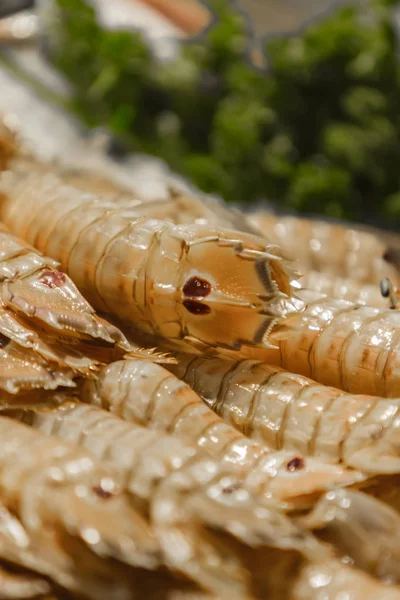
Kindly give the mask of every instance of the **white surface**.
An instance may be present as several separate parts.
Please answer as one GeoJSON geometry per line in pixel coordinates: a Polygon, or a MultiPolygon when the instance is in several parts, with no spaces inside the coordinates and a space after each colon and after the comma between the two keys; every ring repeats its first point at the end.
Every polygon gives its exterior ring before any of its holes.
{"type": "Polygon", "coordinates": [[[91,0],[93,4],[97,7],[99,17],[104,26],[112,28],[118,28],[131,27],[143,30],[150,41],[158,57],[165,59],[175,55],[177,48],[176,39],[184,37],[184,33],[156,11],[136,0],[91,0]]]}
{"type": "Polygon", "coordinates": [[[104,174],[142,197],[161,198],[167,196],[167,186],[173,183],[184,188],[181,178],[172,174],[164,163],[155,157],[136,155],[128,156],[124,163],[119,164],[105,155],[101,147],[97,142],[84,134],[84,130],[75,119],[65,113],[60,109],[42,99],[10,72],[0,67],[0,111],[10,125],[17,128],[29,147],[41,161],[56,161],[68,167],[86,168],[90,171],[104,174]]]}

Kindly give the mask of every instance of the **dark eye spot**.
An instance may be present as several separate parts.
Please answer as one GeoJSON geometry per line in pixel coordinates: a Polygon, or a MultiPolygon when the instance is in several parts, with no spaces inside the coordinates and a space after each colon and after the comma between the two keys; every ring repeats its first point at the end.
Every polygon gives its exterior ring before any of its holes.
{"type": "Polygon", "coordinates": [[[287,469],[289,472],[293,472],[304,468],[305,466],[305,462],[303,458],[301,457],[295,457],[289,461],[287,465],[287,469]]]}
{"type": "Polygon", "coordinates": [[[384,298],[388,298],[390,296],[390,292],[391,284],[389,279],[387,278],[384,279],[380,281],[380,286],[381,294],[384,298]]]}
{"type": "Polygon", "coordinates": [[[183,288],[183,292],[185,296],[192,297],[205,297],[209,295],[212,289],[211,284],[207,281],[201,278],[195,276],[189,279],[186,283],[183,288]]]}
{"type": "Polygon", "coordinates": [[[222,493],[227,495],[231,494],[235,491],[241,488],[241,484],[240,482],[236,482],[222,489],[222,493]]]}
{"type": "Polygon", "coordinates": [[[4,335],[0,333],[0,348],[4,348],[10,343],[10,339],[5,336],[4,335]]]}
{"type": "Polygon", "coordinates": [[[41,283],[51,288],[55,288],[62,287],[66,282],[66,275],[62,272],[56,270],[52,271],[47,271],[43,273],[39,279],[40,283],[41,283]]]}
{"type": "Polygon", "coordinates": [[[191,313],[197,315],[203,315],[207,314],[211,312],[211,310],[209,306],[195,301],[187,300],[183,302],[184,307],[191,313]]]}
{"type": "Polygon", "coordinates": [[[105,489],[100,486],[94,486],[93,491],[97,497],[107,500],[114,496],[113,492],[110,491],[105,489]]]}

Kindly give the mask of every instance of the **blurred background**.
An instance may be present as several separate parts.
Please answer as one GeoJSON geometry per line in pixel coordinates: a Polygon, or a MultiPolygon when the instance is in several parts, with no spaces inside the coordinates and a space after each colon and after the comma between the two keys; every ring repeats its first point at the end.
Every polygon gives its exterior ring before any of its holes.
{"type": "Polygon", "coordinates": [[[65,85],[60,105],[92,131],[103,127],[114,137],[114,155],[143,154],[157,157],[199,189],[244,207],[263,204],[276,210],[372,224],[397,230],[400,224],[400,76],[398,22],[398,3],[394,0],[205,0],[39,0],[34,7],[40,16],[40,53],[65,85]]]}

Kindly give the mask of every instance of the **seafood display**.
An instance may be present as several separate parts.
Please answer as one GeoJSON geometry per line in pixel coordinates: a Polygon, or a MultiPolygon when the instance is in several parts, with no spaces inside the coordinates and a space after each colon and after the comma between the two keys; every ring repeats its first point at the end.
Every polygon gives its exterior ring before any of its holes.
{"type": "Polygon", "coordinates": [[[400,256],[385,237],[339,225],[262,213],[243,214],[167,175],[154,187],[151,174],[137,179],[129,158],[118,162],[106,154],[108,140],[84,140],[62,112],[45,116],[36,97],[25,129],[13,126],[27,112],[20,91],[0,69],[0,82],[7,91],[0,104],[9,114],[0,121],[0,461],[0,599],[65,600],[224,600],[400,600],[400,453],[400,343],[400,256]],[[43,145],[36,132],[52,121],[60,126],[57,142],[47,130],[43,145]]]}
{"type": "MultiPolygon", "coordinates": [[[[38,430],[81,445],[101,459],[133,498],[133,502],[150,516],[150,521],[163,549],[166,564],[185,573],[207,589],[224,595],[240,587],[246,589],[241,573],[240,548],[235,552],[221,540],[219,547],[212,547],[202,529],[208,528],[226,532],[251,548],[275,547],[279,550],[301,552],[306,557],[316,556],[321,551],[314,541],[281,514],[254,500],[246,483],[231,473],[223,461],[215,463],[189,446],[182,444],[177,438],[158,434],[145,428],[125,422],[108,412],[93,406],[68,402],[58,407],[21,411],[14,415],[38,430]],[[186,543],[186,555],[181,558],[179,553],[171,553],[173,539],[178,536],[186,543]]],[[[270,585],[267,574],[263,585],[270,585]]]]}

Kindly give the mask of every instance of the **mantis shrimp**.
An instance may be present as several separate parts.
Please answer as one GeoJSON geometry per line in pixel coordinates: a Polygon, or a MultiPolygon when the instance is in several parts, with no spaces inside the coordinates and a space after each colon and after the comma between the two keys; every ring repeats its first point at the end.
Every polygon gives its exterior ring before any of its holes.
{"type": "MultiPolygon", "coordinates": [[[[284,564],[298,564],[300,559],[314,560],[318,557],[331,555],[303,530],[299,529],[283,514],[254,499],[243,481],[221,464],[211,460],[190,446],[184,445],[179,439],[123,421],[108,412],[94,406],[70,401],[55,407],[8,411],[13,416],[32,426],[36,430],[79,444],[102,460],[126,490],[131,494],[133,503],[149,514],[153,530],[164,551],[164,559],[168,567],[183,573],[209,591],[224,596],[228,594],[241,597],[252,589],[246,571],[254,572],[251,561],[245,559],[253,547],[262,557],[264,550],[272,561],[272,547],[276,559],[282,558],[284,564]],[[220,538],[220,534],[231,536],[229,546],[220,538]]],[[[263,597],[280,597],[272,585],[283,586],[278,580],[273,584],[274,574],[263,573],[263,597]]]]}
{"type": "MultiPolygon", "coordinates": [[[[343,300],[317,297],[307,304],[305,309],[280,321],[275,327],[269,336],[270,347],[258,348],[246,348],[242,355],[282,367],[288,371],[308,377],[321,384],[332,386],[353,394],[365,394],[390,398],[400,397],[400,373],[399,369],[400,347],[400,311],[358,305],[343,300]]],[[[232,358],[233,353],[224,350],[224,354],[232,358]]]]}
{"type": "Polygon", "coordinates": [[[399,272],[391,262],[394,261],[393,250],[374,234],[320,221],[316,221],[293,217],[280,217],[263,212],[248,214],[248,219],[253,226],[267,236],[272,242],[278,244],[287,255],[296,259],[301,267],[305,272],[316,271],[325,273],[333,277],[337,276],[358,284],[378,284],[383,277],[398,280],[399,272]]]}
{"type": "MultiPolygon", "coordinates": [[[[286,372],[278,367],[268,365],[256,360],[227,361],[205,356],[196,357],[183,355],[179,357],[178,364],[168,367],[171,371],[188,383],[204,402],[226,421],[245,435],[270,448],[298,452],[306,456],[313,456],[327,463],[340,463],[370,474],[391,474],[400,473],[400,460],[397,450],[397,439],[400,434],[400,400],[347,394],[335,388],[323,386],[305,377],[286,372]]],[[[110,372],[116,366],[112,365],[106,371],[110,372]]]]}
{"type": "Polygon", "coordinates": [[[332,276],[326,273],[314,271],[310,271],[299,278],[298,282],[302,289],[314,291],[319,294],[334,298],[339,298],[350,301],[357,304],[367,305],[382,308],[389,308],[390,304],[386,296],[383,295],[379,284],[359,284],[354,282],[350,279],[345,279],[338,276],[332,276]]]}
{"type": "Polygon", "coordinates": [[[302,525],[315,531],[320,538],[334,545],[341,555],[351,558],[355,566],[389,583],[398,583],[400,579],[399,559],[400,555],[400,543],[397,535],[400,525],[400,514],[384,503],[362,492],[348,489],[329,491],[317,504],[310,514],[298,519],[302,525]]]}
{"type": "Polygon", "coordinates": [[[261,212],[248,215],[248,220],[255,229],[267,235],[270,240],[278,245],[289,256],[297,259],[297,267],[303,274],[298,281],[298,286],[333,297],[378,307],[388,307],[388,301],[380,294],[379,284],[381,280],[387,277],[397,286],[400,281],[400,253],[389,247],[377,236],[368,232],[354,230],[320,221],[315,221],[292,217],[279,217],[261,212]]]}
{"type": "Polygon", "coordinates": [[[206,451],[221,464],[235,470],[257,497],[289,509],[306,506],[325,490],[333,486],[351,485],[364,478],[355,471],[351,471],[302,456],[292,450],[274,453],[255,441],[248,439],[212,412],[189,387],[159,365],[140,360],[117,361],[105,367],[93,378],[84,383],[81,395],[84,401],[100,406],[131,422],[180,437],[186,442],[197,447],[198,451],[206,451]]]}
{"type": "Polygon", "coordinates": [[[6,417],[1,417],[0,424],[2,447],[0,462],[0,495],[5,508],[13,512],[20,521],[29,538],[25,542],[20,532],[15,552],[17,560],[25,562],[24,567],[31,559],[32,566],[52,576],[60,585],[78,592],[83,580],[90,590],[80,590],[86,592],[92,597],[110,597],[101,592],[101,573],[104,572],[104,583],[110,575],[113,560],[105,570],[105,557],[114,559],[115,576],[123,579],[122,562],[143,569],[155,569],[160,563],[160,552],[158,544],[144,519],[130,506],[126,494],[122,493],[118,483],[106,469],[87,452],[69,443],[49,437],[6,417]],[[69,557],[70,552],[76,553],[76,558],[80,557],[81,565],[69,557]],[[97,572],[97,579],[92,579],[97,572]]]}
{"type": "Polygon", "coordinates": [[[35,389],[53,390],[60,386],[74,387],[74,376],[90,372],[100,364],[126,355],[145,356],[151,359],[165,361],[167,357],[133,347],[119,329],[98,316],[73,283],[65,274],[58,270],[56,262],[43,256],[31,247],[8,232],[4,226],[0,224],[0,356],[2,363],[0,378],[0,395],[3,403],[12,400],[9,395],[26,394],[35,389]]]}
{"type": "MultiPolygon", "coordinates": [[[[181,536],[188,541],[188,523],[193,527],[196,516],[201,515],[205,522],[223,529],[226,522],[231,522],[231,532],[249,547],[255,546],[262,565],[273,562],[274,567],[266,571],[262,566],[262,582],[258,581],[257,590],[260,596],[277,599],[287,595],[294,600],[314,597],[311,573],[332,572],[332,576],[326,580],[325,592],[347,587],[359,591],[353,598],[361,598],[361,593],[367,584],[389,598],[399,598],[399,592],[385,587],[365,574],[349,569],[332,559],[330,550],[324,546],[316,546],[307,536],[286,523],[282,516],[260,507],[252,511],[253,519],[249,521],[249,497],[242,493],[247,489],[227,476],[220,481],[214,470],[206,481],[199,471],[204,463],[197,458],[193,466],[194,454],[184,454],[176,438],[174,447],[170,442],[159,444],[166,437],[125,422],[96,407],[68,402],[56,408],[34,408],[23,411],[10,411],[13,415],[41,431],[78,442],[106,461],[108,467],[118,474],[125,488],[137,498],[151,503],[150,512],[153,526],[160,539],[164,541],[169,566],[183,570],[188,575],[201,581],[202,585],[222,594],[233,572],[215,561],[215,550],[211,549],[208,563],[198,559],[192,563],[186,550],[183,566],[179,564],[179,553],[170,553],[169,548],[175,548],[168,530],[178,523],[182,524],[181,536]],[[208,491],[206,503],[202,502],[196,489],[201,481],[208,491]],[[263,553],[263,546],[274,546],[274,554],[263,553]],[[213,581],[212,572],[219,567],[219,582],[213,581]],[[149,456],[138,461],[143,447],[149,456]],[[222,511],[218,508],[217,499],[221,504],[222,511]],[[303,557],[299,563],[299,549],[303,557]],[[241,515],[240,507],[247,509],[241,515]],[[236,520],[242,524],[237,529],[236,520]],[[229,495],[223,499],[228,488],[229,495]],[[262,520],[258,525],[256,516],[262,520]],[[166,530],[165,518],[168,514],[166,530]],[[167,514],[164,506],[167,501],[167,514]],[[177,507],[173,510],[171,502],[177,507]]],[[[257,561],[254,555],[246,564],[253,578],[257,578],[257,561]]],[[[200,538],[197,531],[197,544],[192,542],[192,549],[199,548],[200,538]]],[[[225,589],[231,594],[238,592],[236,583],[236,591],[231,587],[225,589]]],[[[310,521],[309,527],[315,528],[315,521],[310,521]]],[[[323,508],[324,498],[319,505],[321,513],[323,508]]],[[[387,545],[393,540],[382,538],[387,545]]]]}
{"type": "Polygon", "coordinates": [[[71,186],[66,186],[56,177],[14,171],[3,173],[0,186],[1,200],[0,216],[13,232],[30,242],[40,250],[59,260],[81,291],[98,310],[112,313],[147,333],[158,337],[238,350],[243,346],[263,345],[271,328],[279,317],[287,315],[303,306],[303,302],[293,295],[291,275],[277,249],[261,238],[248,234],[200,225],[177,225],[137,215],[134,208],[126,208],[80,192],[71,186]],[[35,215],[30,213],[34,205],[35,215]]]}

